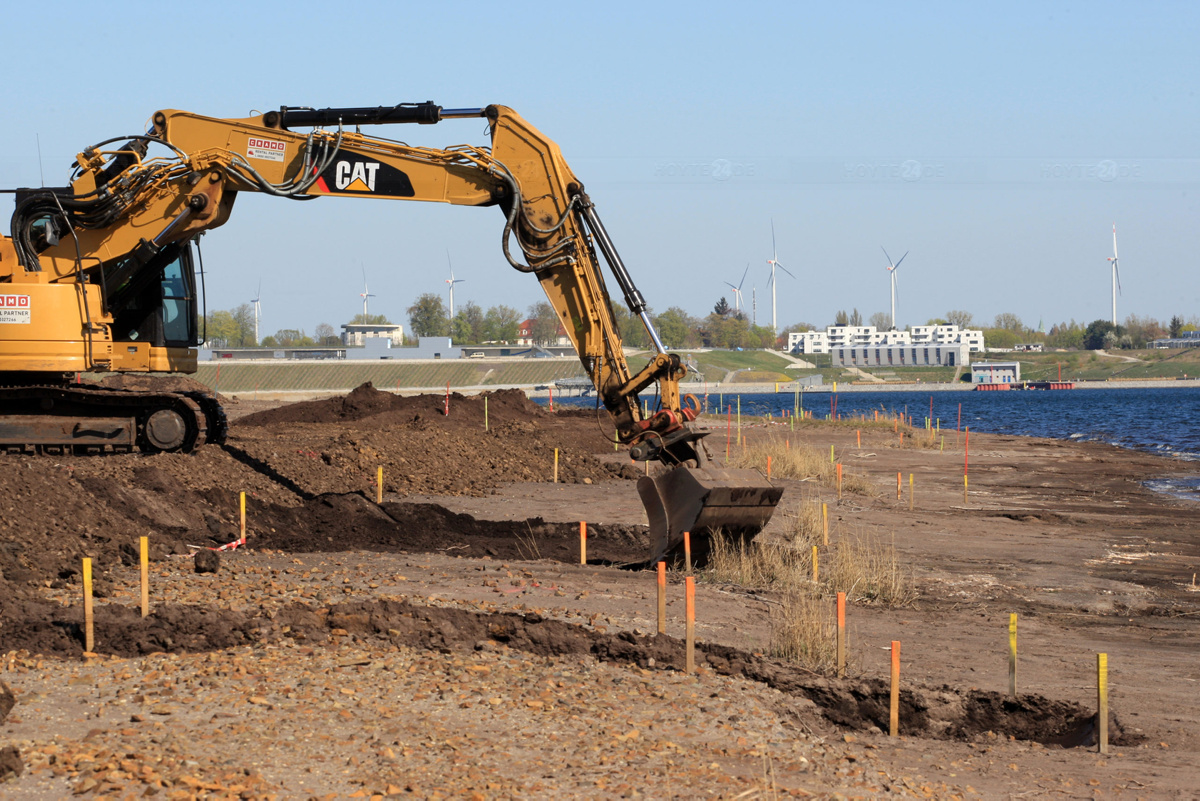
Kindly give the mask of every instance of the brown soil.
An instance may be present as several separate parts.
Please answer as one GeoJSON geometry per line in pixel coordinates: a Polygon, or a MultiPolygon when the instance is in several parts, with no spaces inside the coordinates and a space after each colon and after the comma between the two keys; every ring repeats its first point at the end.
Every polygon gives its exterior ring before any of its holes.
{"type": "MultiPolygon", "coordinates": [[[[364,386],[344,398],[250,411],[234,402],[229,445],[185,455],[4,458],[0,560],[0,670],[19,701],[0,729],[0,745],[17,744],[26,772],[4,784],[6,797],[141,793],[144,785],[196,796],[403,794],[471,797],[741,794],[779,790],[855,795],[1186,794],[1200,738],[1191,698],[1199,611],[1190,581],[1200,562],[1192,505],[1145,491],[1144,478],[1197,471],[1193,466],[1097,445],[973,435],[970,499],[961,497],[962,454],[900,447],[889,431],[865,430],[858,450],[853,428],[813,424],[797,432],[758,427],[747,435],[836,447],[848,469],[872,480],[879,494],[843,497],[809,482],[786,481],[784,504],[764,539],[776,537],[798,502],[827,501],[834,535],[893,538],[921,593],[914,606],[889,610],[855,602],[851,611],[852,679],[821,677],[767,656],[773,593],[703,581],[698,587],[700,676],[682,677],[683,642],[654,633],[653,578],[619,566],[645,557],[646,535],[632,479],[641,473],[611,449],[611,432],[592,412],[548,413],[517,393],[492,393],[485,432],[482,398],[438,397],[399,398],[364,386]],[[1095,657],[1110,654],[1112,756],[1094,755],[1095,657]],[[223,553],[217,574],[194,573],[188,546],[212,546],[236,539],[238,490],[248,495],[249,548],[223,553]],[[97,562],[96,660],[83,661],[79,559],[97,562]],[[887,643],[903,640],[902,738],[888,739],[887,643]],[[150,536],[155,610],[145,620],[137,613],[137,536],[150,536]],[[1007,624],[1009,611],[1020,613],[1020,696],[1006,697],[1007,624]],[[894,497],[896,471],[915,475],[915,511],[894,497]],[[588,565],[577,564],[580,519],[589,520],[588,565]],[[384,465],[385,503],[375,504],[374,475],[384,465]],[[560,484],[549,484],[558,447],[560,484]]],[[[680,577],[672,573],[669,634],[681,633],[680,577]]]]}

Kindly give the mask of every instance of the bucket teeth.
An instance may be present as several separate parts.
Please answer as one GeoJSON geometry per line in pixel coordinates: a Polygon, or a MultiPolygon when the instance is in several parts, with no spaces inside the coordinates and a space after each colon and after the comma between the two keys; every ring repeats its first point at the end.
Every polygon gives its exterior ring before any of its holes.
{"type": "Polygon", "coordinates": [[[656,477],[639,478],[638,489],[650,523],[651,563],[682,554],[684,532],[690,532],[693,563],[702,565],[707,554],[709,537],[716,529],[739,534],[747,541],[766,525],[782,495],[782,488],[774,486],[757,471],[744,469],[698,468],[679,467],[656,477]]]}

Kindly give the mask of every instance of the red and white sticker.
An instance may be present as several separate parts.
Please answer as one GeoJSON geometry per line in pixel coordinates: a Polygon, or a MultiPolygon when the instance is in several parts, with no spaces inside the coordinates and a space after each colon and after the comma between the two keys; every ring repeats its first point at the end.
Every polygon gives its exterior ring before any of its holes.
{"type": "Polygon", "coordinates": [[[0,324],[31,324],[30,296],[24,295],[0,294],[0,324]]]}
{"type": "Polygon", "coordinates": [[[281,162],[285,160],[286,143],[282,141],[253,137],[248,137],[247,156],[251,158],[281,162]]]}

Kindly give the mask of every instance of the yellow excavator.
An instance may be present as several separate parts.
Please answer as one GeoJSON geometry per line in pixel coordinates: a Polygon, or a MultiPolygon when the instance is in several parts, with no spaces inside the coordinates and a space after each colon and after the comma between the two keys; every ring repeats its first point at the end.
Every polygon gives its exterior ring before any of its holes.
{"type": "Polygon", "coordinates": [[[685,530],[701,534],[694,546],[703,551],[705,529],[755,531],[766,524],[782,493],[756,471],[719,469],[710,463],[696,420],[700,408],[694,396],[681,397],[680,382],[687,370],[662,344],[640,293],[611,241],[582,183],[567,166],[557,145],[504,105],[452,110],[426,102],[383,107],[333,108],[286,107],[244,119],[213,118],[175,109],[155,112],[147,133],[105,140],[78,153],[69,187],[16,190],[10,237],[0,237],[0,450],[85,453],[189,451],[203,443],[222,444],[228,431],[224,414],[212,393],[189,391],[128,391],[78,381],[80,373],[194,373],[198,335],[198,292],[192,245],[201,233],[227,222],[239,191],[259,192],[302,202],[326,196],[438,202],[469,206],[498,206],[503,214],[502,253],[514,269],[537,277],[633,459],[661,462],[672,469],[638,483],[652,531],[652,559],[678,551],[685,530]],[[361,132],[364,125],[431,124],[455,118],[486,118],[492,146],[416,147],[361,132]],[[597,252],[604,257],[629,309],[646,328],[655,352],[648,365],[635,374],[627,364],[597,252]],[[638,394],[657,382],[657,403],[651,415],[643,414],[638,394]]]}

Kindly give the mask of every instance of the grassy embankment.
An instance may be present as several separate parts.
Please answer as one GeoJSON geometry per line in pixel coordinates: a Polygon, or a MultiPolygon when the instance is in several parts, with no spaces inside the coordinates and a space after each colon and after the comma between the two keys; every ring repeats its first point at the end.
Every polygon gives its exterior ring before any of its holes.
{"type": "MultiPolygon", "coordinates": [[[[207,362],[200,364],[196,379],[225,393],[280,390],[348,390],[368,380],[380,388],[495,386],[548,384],[558,379],[584,376],[579,362],[572,358],[510,361],[450,360],[441,363],[365,362],[207,362]]],[[[1200,349],[1119,351],[1107,355],[1089,351],[1038,353],[997,353],[975,358],[997,361],[1020,361],[1023,380],[1056,380],[1060,370],[1063,381],[1171,379],[1200,376],[1200,349]]],[[[776,353],[761,351],[703,351],[682,353],[698,371],[688,379],[717,383],[773,383],[820,375],[824,383],[850,384],[870,381],[857,373],[832,366],[828,355],[806,356],[817,367],[796,369],[793,362],[776,353]]],[[[862,370],[888,384],[953,382],[956,368],[893,367],[862,370]]],[[[643,354],[629,357],[631,369],[639,370],[648,361],[643,354]]]]}

